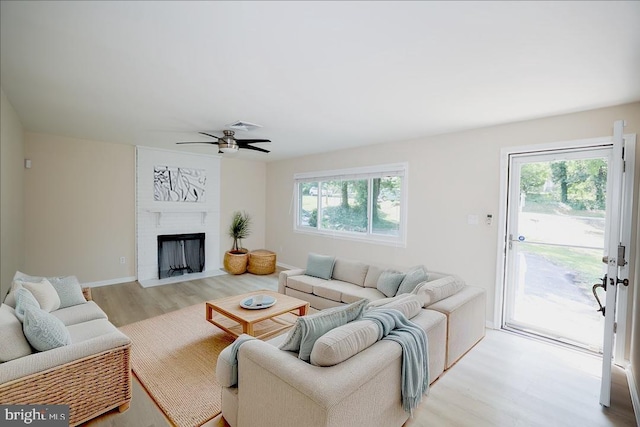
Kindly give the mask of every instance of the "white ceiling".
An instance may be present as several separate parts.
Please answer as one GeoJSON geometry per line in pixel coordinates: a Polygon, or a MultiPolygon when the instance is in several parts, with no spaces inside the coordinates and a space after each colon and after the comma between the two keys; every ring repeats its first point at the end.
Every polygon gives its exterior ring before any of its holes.
{"type": "MultiPolygon", "coordinates": [[[[0,18],[0,84],[19,115],[26,130],[95,140],[171,148],[180,140],[208,140],[197,136],[197,131],[216,131],[237,120],[261,124],[264,128],[235,136],[272,139],[272,143],[259,145],[272,150],[271,154],[243,151],[236,156],[269,161],[350,147],[414,139],[431,135],[632,102],[640,100],[640,2],[581,1],[559,2],[214,2],[122,1],[106,2],[1,1],[0,18]]],[[[186,148],[197,152],[214,152],[215,146],[195,146],[186,148]]]]}

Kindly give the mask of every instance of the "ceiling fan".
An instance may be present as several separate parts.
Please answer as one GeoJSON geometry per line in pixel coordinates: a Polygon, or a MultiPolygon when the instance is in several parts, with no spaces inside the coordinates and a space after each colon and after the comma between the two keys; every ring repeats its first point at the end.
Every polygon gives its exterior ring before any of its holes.
{"type": "Polygon", "coordinates": [[[176,144],[216,144],[219,148],[219,153],[236,153],[240,148],[253,150],[268,153],[271,151],[262,148],[249,145],[254,143],[271,142],[269,139],[236,139],[234,136],[235,132],[232,130],[223,130],[224,137],[219,137],[209,133],[203,132],[198,133],[217,139],[215,141],[207,142],[203,141],[195,142],[179,142],[176,144]]]}

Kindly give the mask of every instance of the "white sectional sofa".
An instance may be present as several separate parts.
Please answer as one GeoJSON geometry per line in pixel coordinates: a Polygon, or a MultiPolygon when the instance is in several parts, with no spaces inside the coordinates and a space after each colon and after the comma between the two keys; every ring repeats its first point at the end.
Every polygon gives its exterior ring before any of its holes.
{"type": "MultiPolygon", "coordinates": [[[[311,307],[319,310],[351,303],[363,298],[373,301],[388,298],[376,286],[381,275],[388,267],[336,257],[331,278],[328,280],[308,275],[305,269],[294,269],[282,271],[279,276],[278,292],[283,294],[292,296],[309,302],[311,307]]],[[[464,284],[452,295],[434,302],[433,299],[425,305],[426,309],[443,313],[447,318],[446,368],[451,367],[459,358],[484,337],[486,317],[486,291],[482,288],[464,284]]],[[[428,272],[426,282],[433,282],[452,276],[448,273],[428,272]]]]}
{"type": "MultiPolygon", "coordinates": [[[[318,341],[314,346],[311,357],[311,364],[300,359],[297,353],[278,349],[288,336],[279,336],[269,341],[251,340],[240,345],[237,355],[237,367],[226,366],[231,346],[224,350],[218,359],[217,376],[222,386],[222,414],[231,427],[268,426],[288,427],[307,426],[338,427],[343,426],[382,427],[401,426],[410,416],[403,410],[401,394],[402,350],[397,343],[382,339],[367,347],[363,346],[343,360],[330,366],[315,366],[314,355],[318,341]],[[237,371],[237,384],[229,381],[230,372],[237,371]]],[[[464,285],[460,280],[447,275],[432,273],[428,275],[428,283],[421,283],[412,295],[405,295],[389,298],[373,285],[384,268],[339,258],[335,260],[334,273],[330,280],[309,276],[301,269],[282,271],[279,278],[279,292],[311,302],[312,307],[320,310],[358,301],[365,298],[371,301],[370,305],[393,307],[413,298],[418,306],[406,314],[409,319],[425,331],[428,343],[429,382],[433,383],[438,377],[484,336],[485,314],[485,293],[483,289],[464,285]]],[[[357,330],[347,336],[340,329],[354,327],[354,322],[332,330],[319,340],[335,333],[351,346],[361,342],[361,336],[357,330]]]]}

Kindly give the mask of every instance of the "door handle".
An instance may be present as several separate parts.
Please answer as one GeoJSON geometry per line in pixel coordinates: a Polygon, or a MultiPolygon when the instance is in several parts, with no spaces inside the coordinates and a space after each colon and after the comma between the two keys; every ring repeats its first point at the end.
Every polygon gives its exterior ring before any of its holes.
{"type": "Polygon", "coordinates": [[[607,275],[606,275],[601,279],[603,283],[597,283],[593,285],[592,290],[594,296],[600,308],[596,311],[601,312],[604,317],[605,315],[605,308],[601,303],[596,291],[597,288],[603,288],[606,293],[607,281],[607,275]]]}

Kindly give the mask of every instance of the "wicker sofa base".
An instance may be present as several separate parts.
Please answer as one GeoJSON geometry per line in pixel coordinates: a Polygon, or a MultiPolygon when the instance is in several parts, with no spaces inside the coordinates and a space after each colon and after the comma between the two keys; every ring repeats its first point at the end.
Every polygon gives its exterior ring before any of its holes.
{"type": "Polygon", "coordinates": [[[11,381],[0,385],[0,401],[4,404],[25,404],[70,405],[69,426],[75,426],[115,408],[125,411],[128,407],[131,399],[130,343],[129,344],[58,366],[54,368],[11,381]]]}

